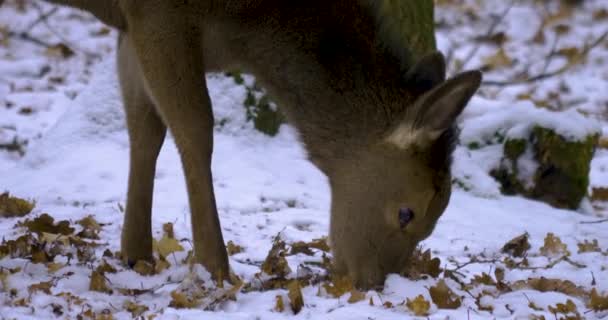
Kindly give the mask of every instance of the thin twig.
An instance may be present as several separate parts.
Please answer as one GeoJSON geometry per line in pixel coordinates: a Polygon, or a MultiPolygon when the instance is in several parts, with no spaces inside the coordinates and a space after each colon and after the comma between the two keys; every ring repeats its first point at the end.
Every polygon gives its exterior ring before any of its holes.
{"type": "Polygon", "coordinates": [[[591,50],[599,45],[608,38],[608,29],[604,33],[595,40],[590,43],[586,44],[580,54],[579,54],[571,61],[570,61],[560,68],[551,72],[543,73],[533,76],[522,79],[509,80],[503,81],[490,80],[482,82],[482,85],[491,86],[504,86],[522,84],[530,83],[561,75],[579,63],[588,55],[591,50]]]}
{"type": "MultiPolygon", "coordinates": [[[[490,38],[494,34],[495,30],[498,26],[505,18],[508,13],[514,5],[517,0],[512,0],[507,7],[499,16],[495,17],[492,23],[489,27],[486,32],[481,38],[484,39],[490,38]]],[[[455,73],[461,72],[464,68],[476,54],[480,48],[482,44],[481,40],[467,55],[459,66],[456,67],[455,73]]]]}
{"type": "Polygon", "coordinates": [[[597,224],[601,223],[608,222],[608,219],[600,219],[602,220],[590,221],[583,221],[579,223],[581,224],[597,224]]]}

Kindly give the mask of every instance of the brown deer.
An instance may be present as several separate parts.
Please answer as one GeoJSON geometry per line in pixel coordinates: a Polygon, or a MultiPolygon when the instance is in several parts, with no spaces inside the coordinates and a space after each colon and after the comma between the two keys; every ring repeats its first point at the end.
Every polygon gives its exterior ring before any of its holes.
{"type": "Polygon", "coordinates": [[[212,181],[213,115],[204,72],[239,69],[255,75],[277,102],[287,119],[298,131],[312,161],[329,179],[332,194],[330,236],[336,274],[349,276],[360,289],[382,285],[386,275],[402,271],[418,243],[429,236],[448,203],[451,192],[450,161],[457,135],[455,120],[479,87],[482,75],[476,71],[465,72],[445,81],[445,58],[435,50],[432,0],[131,0],[48,0],[88,11],[119,31],[118,66],[131,145],[127,204],[122,236],[122,253],[127,262],[152,259],[151,207],[156,160],[168,127],[174,137],[184,168],[191,212],[195,258],[219,280],[229,278],[229,266],[217,212],[212,181]]]}

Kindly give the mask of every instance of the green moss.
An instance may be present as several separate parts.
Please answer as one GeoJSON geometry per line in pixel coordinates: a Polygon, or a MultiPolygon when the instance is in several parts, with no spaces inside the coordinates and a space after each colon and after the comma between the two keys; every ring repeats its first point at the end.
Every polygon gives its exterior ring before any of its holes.
{"type": "Polygon", "coordinates": [[[500,167],[492,171],[491,175],[501,183],[501,191],[506,194],[521,194],[527,197],[543,201],[559,208],[577,209],[587,192],[589,181],[589,172],[594,150],[599,138],[595,135],[586,137],[583,141],[570,141],[559,135],[552,130],[537,126],[532,131],[528,141],[532,141],[532,147],[538,167],[533,177],[534,185],[529,188],[525,188],[525,182],[519,180],[517,166],[518,160],[524,153],[527,147],[527,139],[506,139],[504,146],[504,156],[500,167]]]}
{"type": "Polygon", "coordinates": [[[253,108],[252,117],[254,123],[254,127],[259,131],[271,136],[273,136],[277,134],[281,124],[285,121],[281,113],[273,108],[272,107],[269,100],[267,96],[263,96],[253,108]]]}
{"type": "Polygon", "coordinates": [[[590,163],[599,137],[595,135],[586,137],[583,141],[570,141],[560,136],[552,130],[540,127],[535,127],[533,133],[535,140],[534,146],[536,159],[539,163],[539,167],[534,178],[535,186],[531,193],[532,197],[545,201],[557,207],[576,209],[588,191],[590,163]]]}
{"type": "Polygon", "coordinates": [[[479,142],[475,141],[470,143],[466,146],[471,150],[477,150],[481,148],[481,146],[479,142]]]}
{"type": "Polygon", "coordinates": [[[504,153],[505,157],[515,162],[525,151],[527,145],[526,140],[522,139],[507,139],[504,144],[504,153]]]}
{"type": "Polygon", "coordinates": [[[231,77],[233,78],[236,84],[240,85],[244,85],[245,82],[243,77],[242,76],[241,72],[237,71],[232,71],[224,73],[226,76],[231,77]]]}
{"type": "Polygon", "coordinates": [[[234,78],[236,83],[240,85],[244,85],[246,89],[246,96],[243,105],[245,106],[247,114],[247,120],[253,121],[255,128],[259,131],[268,135],[273,136],[277,134],[281,124],[285,122],[284,118],[279,111],[272,107],[272,104],[267,95],[255,84],[252,86],[246,86],[244,80],[239,72],[230,72],[225,74],[234,78]]]}

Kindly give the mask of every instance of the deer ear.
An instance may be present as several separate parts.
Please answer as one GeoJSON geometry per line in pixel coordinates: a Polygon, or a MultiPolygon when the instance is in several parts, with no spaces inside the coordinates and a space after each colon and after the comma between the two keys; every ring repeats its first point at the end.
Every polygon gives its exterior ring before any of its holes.
{"type": "Polygon", "coordinates": [[[406,116],[398,126],[392,130],[388,137],[388,141],[395,144],[400,147],[405,148],[412,144],[426,144],[437,139],[440,135],[452,126],[469,101],[480,86],[482,76],[480,71],[469,71],[460,74],[446,81],[427,92],[417,99],[407,112],[406,116]]]}
{"type": "Polygon", "coordinates": [[[420,94],[431,89],[445,81],[446,67],[445,59],[442,53],[438,52],[433,52],[423,57],[408,70],[404,78],[406,87],[415,94],[420,94]]]}

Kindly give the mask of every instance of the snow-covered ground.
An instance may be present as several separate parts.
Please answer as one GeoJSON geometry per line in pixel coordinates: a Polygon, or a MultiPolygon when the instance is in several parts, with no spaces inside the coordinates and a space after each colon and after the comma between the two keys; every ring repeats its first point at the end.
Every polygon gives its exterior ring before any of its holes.
{"type": "MultiPolygon", "coordinates": [[[[463,143],[455,152],[454,176],[468,184],[466,190],[455,187],[451,201],[432,236],[421,244],[441,260],[440,267],[446,270],[439,276],[416,279],[390,275],[382,291],[370,291],[358,302],[349,301],[350,293],[336,298],[326,291],[324,280],[302,288],[304,308],[295,316],[286,289],[240,291],[234,299],[220,299],[209,307],[179,308],[171,292],[185,288],[199,273],[188,271],[188,264],[183,262],[190,244],[182,240],[185,251],[168,255],[169,268],[148,277],[120,265],[116,258],[105,259],[119,271],[105,273],[105,285],[113,290],[112,294],[91,290],[91,277],[106,249],[118,252],[128,169],[128,142],[117,84],[113,56],[115,34],[86,14],[62,8],[29,30],[40,14],[28,1],[26,10],[21,10],[10,0],[0,10],[0,146],[16,142],[22,152],[0,148],[0,190],[37,202],[33,212],[22,218],[0,218],[0,233],[7,241],[25,234],[25,227],[14,227],[18,222],[47,213],[57,220],[68,220],[78,228],[76,221],[90,215],[102,226],[94,258],[85,263],[58,254],[53,262],[34,263],[29,259],[8,256],[0,260],[0,317],[8,319],[69,318],[128,319],[137,314],[133,305],[147,306],[143,316],[158,319],[408,319],[416,314],[405,302],[421,295],[428,301],[434,301],[428,291],[443,279],[456,296],[461,297],[461,305],[454,309],[440,308],[434,302],[421,318],[442,319],[551,319],[579,315],[581,319],[603,318],[608,311],[591,311],[589,293],[594,287],[600,295],[608,295],[608,223],[586,223],[606,219],[604,203],[586,200],[578,211],[555,209],[544,203],[500,195],[499,185],[487,172],[500,161],[502,146],[490,144],[474,151],[465,145],[498,128],[518,132],[531,120],[545,121],[573,137],[597,130],[608,134],[608,40],[590,50],[586,59],[563,74],[539,82],[502,86],[485,86],[461,118],[463,143]],[[510,239],[528,232],[531,247],[526,258],[511,258],[500,250],[510,239]],[[7,33],[27,30],[30,36],[50,44],[62,43],[74,50],[74,55],[63,57],[58,47],[49,48],[7,33]],[[568,256],[560,245],[545,244],[551,232],[567,246],[568,256]],[[578,244],[598,242],[598,246],[580,250],[578,244]],[[277,307],[277,295],[286,302],[284,311],[277,307]],[[563,303],[564,313],[554,313],[557,303],[563,303]],[[35,286],[50,281],[48,292],[35,286]],[[570,299],[576,307],[565,305],[570,299]]],[[[309,162],[293,128],[284,124],[276,137],[268,137],[254,130],[245,113],[246,88],[225,75],[211,74],[207,76],[217,122],[213,167],[215,191],[225,240],[244,248],[230,258],[231,268],[246,283],[253,282],[277,235],[289,245],[328,236],[330,191],[324,176],[309,162]]],[[[464,68],[487,67],[486,80],[512,79],[517,66],[534,75],[558,69],[572,58],[566,50],[548,61],[546,57],[553,47],[581,50],[608,29],[608,13],[601,19],[601,10],[608,10],[608,2],[590,0],[567,17],[547,18],[560,1],[546,1],[545,8],[529,4],[514,5],[493,32],[504,31],[506,38],[502,58],[496,59],[497,46],[490,41],[480,46],[464,68]],[[559,42],[552,39],[559,24],[569,26],[567,32],[561,30],[559,42]],[[545,42],[530,40],[545,29],[545,42]],[[516,67],[507,69],[508,59],[516,67]]],[[[495,17],[489,13],[502,14],[509,2],[490,1],[493,5],[478,6],[474,0],[438,6],[438,43],[443,52],[451,52],[453,71],[477,45],[471,38],[482,35],[495,17]]],[[[169,136],[160,155],[155,182],[153,225],[155,238],[163,238],[163,224],[172,222],[176,239],[191,238],[187,196],[177,151],[169,136]]],[[[315,250],[312,256],[300,253],[286,256],[292,271],[288,278],[300,277],[310,269],[323,275],[313,264],[322,262],[322,252],[315,250]]],[[[590,176],[592,187],[608,187],[608,150],[603,147],[595,153],[590,176]]],[[[40,4],[42,12],[51,11],[51,6],[40,4]]]]}

